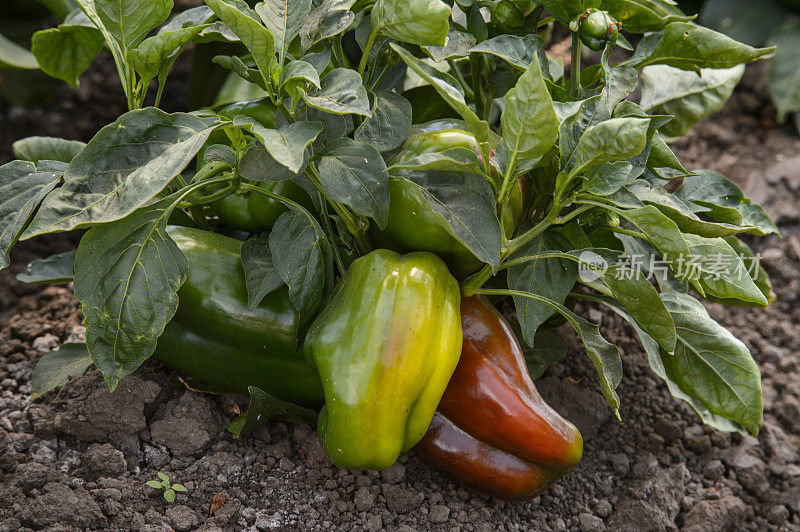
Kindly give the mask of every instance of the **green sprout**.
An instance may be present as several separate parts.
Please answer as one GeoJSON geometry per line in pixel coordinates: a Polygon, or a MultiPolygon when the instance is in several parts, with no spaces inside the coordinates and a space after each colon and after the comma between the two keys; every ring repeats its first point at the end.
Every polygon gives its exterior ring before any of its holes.
{"type": "Polygon", "coordinates": [[[187,488],[181,484],[175,483],[176,484],[171,484],[167,475],[159,471],[157,474],[160,480],[155,480],[147,481],[146,485],[152,488],[163,490],[163,495],[164,499],[171,503],[175,501],[176,496],[176,492],[186,492],[187,488]]]}

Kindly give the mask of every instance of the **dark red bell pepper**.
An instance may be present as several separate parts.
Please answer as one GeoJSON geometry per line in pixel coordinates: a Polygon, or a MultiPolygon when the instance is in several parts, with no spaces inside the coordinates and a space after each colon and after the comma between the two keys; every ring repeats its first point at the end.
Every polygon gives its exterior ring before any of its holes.
{"type": "Polygon", "coordinates": [[[461,358],[444,394],[427,433],[414,451],[424,461],[447,476],[498,497],[508,499],[526,499],[539,494],[578,463],[582,455],[582,437],[575,426],[563,418],[542,399],[528,374],[520,345],[502,315],[482,295],[461,299],[463,342],[461,358]]]}

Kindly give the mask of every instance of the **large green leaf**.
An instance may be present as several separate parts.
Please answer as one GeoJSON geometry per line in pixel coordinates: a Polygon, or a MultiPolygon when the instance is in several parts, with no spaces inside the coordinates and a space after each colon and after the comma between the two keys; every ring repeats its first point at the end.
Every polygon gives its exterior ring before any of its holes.
{"type": "Polygon", "coordinates": [[[93,364],[85,343],[65,343],[58,348],[47,353],[40,358],[33,370],[30,383],[32,398],[35,399],[51,390],[61,386],[67,382],[68,377],[81,375],[93,364]]]}
{"type": "Polygon", "coordinates": [[[345,31],[355,19],[355,15],[350,9],[356,0],[324,0],[320,3],[314,1],[314,6],[300,31],[301,42],[303,50],[307,50],[322,40],[335,36],[345,31]]]}
{"type": "Polygon", "coordinates": [[[391,150],[400,146],[407,136],[411,126],[412,118],[412,110],[411,103],[402,96],[394,92],[388,91],[377,91],[374,95],[371,111],[372,115],[363,122],[356,130],[354,134],[355,140],[369,144],[381,152],[391,150]]]}
{"type": "Polygon", "coordinates": [[[300,121],[285,125],[277,129],[266,128],[254,119],[243,116],[237,116],[234,120],[234,124],[246,127],[264,146],[273,158],[293,173],[298,173],[305,163],[305,153],[306,149],[322,131],[323,127],[320,122],[312,121],[300,121]]]}
{"type": "Polygon", "coordinates": [[[28,283],[52,283],[72,281],[74,276],[73,269],[76,251],[72,250],[67,252],[57,254],[35,260],[28,264],[25,271],[17,275],[16,279],[21,282],[28,283]]]}
{"type": "Polygon", "coordinates": [[[278,51],[280,64],[283,65],[284,59],[289,46],[292,41],[299,33],[301,28],[306,21],[312,4],[312,0],[265,0],[256,4],[255,9],[266,27],[272,34],[275,40],[275,45],[278,51]]]}
{"type": "Polygon", "coordinates": [[[298,207],[290,206],[290,210],[279,217],[269,235],[269,246],[275,270],[288,287],[290,300],[300,316],[300,320],[304,325],[316,313],[333,283],[333,260],[331,246],[318,222],[309,213],[298,207]]]}
{"type": "MultiPolygon", "coordinates": [[[[577,276],[577,267],[574,261],[561,258],[547,258],[526,262],[510,267],[508,273],[508,286],[514,290],[541,295],[561,304],[574,286],[577,276]]],[[[552,306],[526,297],[516,296],[514,298],[517,314],[526,343],[531,346],[535,346],[535,338],[540,326],[557,311],[552,306]]],[[[532,240],[511,256],[512,260],[552,251],[567,251],[570,245],[560,235],[546,232],[532,240]]]]}
{"type": "Polygon", "coordinates": [[[248,304],[251,310],[258,306],[265,296],[281,287],[284,283],[275,270],[268,240],[268,234],[264,233],[250,238],[242,244],[241,253],[241,260],[245,278],[245,282],[248,295],[248,304]]]}
{"type": "Polygon", "coordinates": [[[273,35],[262,23],[257,13],[250,8],[244,0],[205,0],[207,4],[222,21],[235,33],[251,53],[266,83],[271,80],[272,68],[276,60],[276,48],[273,35]]]}
{"type": "Polygon", "coordinates": [[[59,182],[66,168],[66,164],[52,161],[44,161],[39,164],[23,161],[13,161],[0,167],[0,269],[7,267],[10,262],[8,254],[33,213],[43,199],[59,182]]]}
{"type": "Polygon", "coordinates": [[[0,34],[0,70],[29,70],[39,68],[36,59],[32,53],[25,48],[8,39],[0,34]]]}
{"type": "Polygon", "coordinates": [[[39,31],[33,34],[31,50],[40,68],[48,75],[64,81],[74,88],[79,85],[78,77],[84,72],[97,56],[101,49],[104,41],[102,33],[95,28],[82,24],[72,24],[69,20],[57,27],[39,31]]]}
{"type": "Polygon", "coordinates": [[[635,33],[642,33],[662,30],[668,24],[672,22],[684,22],[692,20],[695,16],[686,16],[672,0],[602,0],[601,8],[607,11],[617,20],[622,23],[625,30],[635,33]]]}
{"type": "Polygon", "coordinates": [[[349,114],[355,114],[363,116],[370,116],[371,112],[369,98],[366,89],[363,85],[361,76],[355,70],[344,68],[335,68],[322,78],[320,90],[311,96],[304,93],[304,98],[307,104],[312,107],[328,113],[344,115],[349,114]]]}
{"type": "Polygon", "coordinates": [[[536,56],[538,58],[541,69],[547,76],[548,65],[547,58],[544,52],[544,44],[542,38],[535,34],[530,34],[523,37],[507,34],[503,34],[484,41],[472,47],[468,52],[477,52],[490,54],[501,58],[517,68],[527,70],[536,56]]]}
{"type": "Polygon", "coordinates": [[[329,144],[318,165],[322,186],[326,194],[332,199],[348,206],[357,213],[375,219],[379,227],[384,228],[388,222],[389,202],[389,180],[385,163],[379,152],[372,145],[342,137],[329,144]]]}
{"type": "Polygon", "coordinates": [[[175,202],[175,198],[167,198],[135,212],[129,216],[117,221],[92,227],[82,238],[76,253],[74,287],[76,298],[81,302],[85,319],[87,343],[92,359],[102,372],[111,392],[115,389],[118,381],[135,370],[154,352],[157,340],[177,309],[178,303],[177,291],[186,279],[188,265],[181,251],[165,230],[167,220],[175,202]]]}
{"type": "Polygon", "coordinates": [[[184,113],[167,114],[153,107],[126,113],[113,123],[101,129],[82,151],[71,162],[64,176],[64,185],[47,196],[31,224],[22,237],[24,239],[50,232],[64,231],[93,224],[121,219],[146,203],[165,187],[174,177],[188,165],[213,131],[220,123],[216,117],[201,117],[184,113]]]}
{"type": "Polygon", "coordinates": [[[770,64],[770,68],[768,76],[768,90],[778,114],[777,120],[782,123],[790,113],[800,111],[800,54],[796,52],[800,49],[800,20],[783,24],[770,36],[769,45],[778,47],[770,64]]]}
{"type": "Polygon", "coordinates": [[[637,62],[636,66],[640,68],[649,65],[664,64],[685,70],[699,71],[705,68],[730,68],[739,64],[752,62],[767,57],[775,48],[754,48],[736,41],[725,35],[694,24],[682,22],[675,22],[667,25],[661,38],[646,58],[637,62]]]}
{"type": "Polygon", "coordinates": [[[166,63],[171,66],[179,51],[195,39],[203,29],[207,28],[209,24],[195,24],[165,32],[161,32],[144,40],[136,47],[128,50],[128,59],[135,70],[143,79],[144,84],[159,74],[166,63]]]}
{"type": "Polygon", "coordinates": [[[613,118],[588,127],[581,137],[570,161],[572,169],[570,173],[576,175],[592,167],[605,162],[628,159],[642,152],[646,145],[650,122],[650,118],[641,118],[628,117],[624,118],[613,118]]]}
{"type": "Polygon", "coordinates": [[[660,356],[667,375],[687,394],[697,398],[713,413],[739,423],[756,436],[763,421],[763,402],[759,370],[746,346],[723,327],[711,319],[704,307],[689,295],[676,292],[665,292],[662,297],[675,321],[678,334],[678,345],[674,356],[660,356]]]}
{"type": "Polygon", "coordinates": [[[519,79],[514,87],[505,94],[505,107],[501,117],[503,140],[510,160],[520,163],[540,158],[554,146],[558,133],[559,123],[553,108],[553,103],[540,69],[538,56],[534,56],[526,71],[519,79]]]}
{"type": "Polygon", "coordinates": [[[659,129],[669,137],[683,136],[701,119],[720,110],[731,95],[744,74],[744,64],[727,69],[702,69],[699,73],[687,71],[664,65],[652,65],[644,68],[641,75],[642,93],[640,104],[648,114],[673,115],[673,119],[659,129]]]}
{"type": "Polygon", "coordinates": [[[149,0],[145,2],[138,0],[93,0],[92,2],[103,25],[120,44],[123,50],[134,47],[153,29],[160,25],[167,19],[173,8],[173,0],[149,0]]]}
{"type": "Polygon", "coordinates": [[[377,0],[371,11],[371,22],[372,26],[388,37],[399,41],[417,45],[444,45],[449,31],[450,7],[444,2],[440,0],[377,0]]]}
{"type": "Polygon", "coordinates": [[[80,141],[51,137],[33,136],[18,140],[13,143],[12,147],[14,154],[17,159],[34,162],[45,160],[58,161],[68,163],[87,145],[80,141]]]}

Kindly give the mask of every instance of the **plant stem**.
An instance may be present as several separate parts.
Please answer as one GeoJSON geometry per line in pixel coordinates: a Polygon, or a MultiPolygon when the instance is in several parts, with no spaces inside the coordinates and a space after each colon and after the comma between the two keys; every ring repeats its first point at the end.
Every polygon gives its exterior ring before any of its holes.
{"type": "Polygon", "coordinates": [[[509,255],[523,246],[541,234],[554,224],[554,219],[555,217],[551,210],[551,214],[532,228],[521,235],[509,241],[507,245],[506,255],[509,255]]]}
{"type": "Polygon", "coordinates": [[[324,231],[326,232],[330,241],[334,256],[334,259],[341,274],[344,274],[346,270],[342,258],[341,258],[339,249],[335,242],[334,235],[327,209],[327,204],[321,193],[318,192],[318,198],[322,207],[321,212],[324,231]]]}
{"type": "Polygon", "coordinates": [[[649,242],[649,240],[644,233],[639,232],[626,229],[618,227],[614,227],[612,231],[619,234],[622,234],[636,238],[642,239],[649,242]]]}
{"type": "Polygon", "coordinates": [[[378,33],[378,29],[375,27],[371,27],[368,36],[363,52],[363,54],[358,66],[358,72],[362,79],[368,62],[370,53],[374,45],[374,43],[378,33]]]}
{"type": "Polygon", "coordinates": [[[570,92],[571,96],[576,97],[580,94],[581,90],[580,78],[581,68],[581,52],[582,44],[576,32],[572,32],[571,54],[570,77],[570,92]]]}
{"type": "Polygon", "coordinates": [[[470,60],[471,77],[472,85],[473,97],[476,107],[476,113],[478,116],[482,116],[484,112],[485,102],[485,98],[481,81],[479,57],[471,53],[470,60]]]}

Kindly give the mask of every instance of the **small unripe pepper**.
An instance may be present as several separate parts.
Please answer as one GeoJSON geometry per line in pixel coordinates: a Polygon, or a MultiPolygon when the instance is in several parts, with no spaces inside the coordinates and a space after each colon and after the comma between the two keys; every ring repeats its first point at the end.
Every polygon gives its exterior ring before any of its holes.
{"type": "Polygon", "coordinates": [[[583,44],[594,51],[599,51],[604,49],[607,44],[615,44],[617,40],[619,32],[619,23],[605,11],[589,8],[581,16],[570,24],[570,29],[577,32],[578,36],[583,44]]]}

